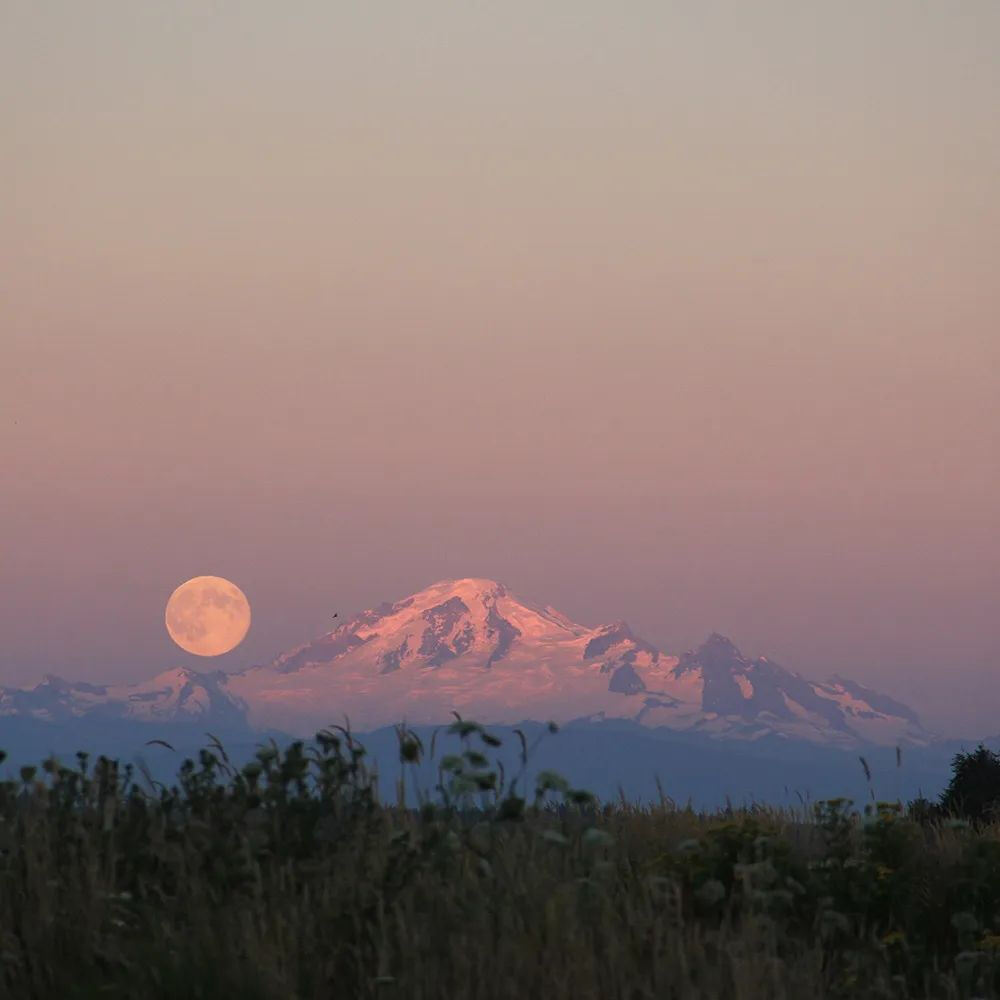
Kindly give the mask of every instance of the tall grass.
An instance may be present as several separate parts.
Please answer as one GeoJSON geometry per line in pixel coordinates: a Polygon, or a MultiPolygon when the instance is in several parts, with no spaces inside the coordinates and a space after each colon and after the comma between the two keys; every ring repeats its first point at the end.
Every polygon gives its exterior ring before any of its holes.
{"type": "Polygon", "coordinates": [[[430,753],[439,763],[436,787],[416,789],[418,808],[401,785],[395,807],[383,804],[363,748],[347,730],[323,731],[311,745],[262,746],[253,762],[237,770],[216,741],[181,766],[174,786],[164,787],[106,758],[66,765],[52,759],[0,785],[0,995],[12,998],[365,998],[421,1000],[444,998],[656,998],[995,997],[1000,981],[1000,827],[917,823],[896,804],[875,804],[858,813],[840,799],[796,812],[754,808],[699,815],[666,800],[651,808],[600,802],[552,773],[506,775],[490,763],[498,739],[477,724],[458,720],[433,748],[400,727],[400,757],[414,764],[430,753]]]}

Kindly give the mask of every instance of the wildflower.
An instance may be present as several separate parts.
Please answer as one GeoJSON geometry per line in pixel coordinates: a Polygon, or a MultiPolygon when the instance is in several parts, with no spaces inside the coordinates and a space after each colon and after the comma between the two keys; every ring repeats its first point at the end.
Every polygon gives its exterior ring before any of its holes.
{"type": "Polygon", "coordinates": [[[726,889],[722,882],[715,879],[709,879],[696,890],[694,894],[697,899],[708,906],[712,906],[724,899],[726,895],[726,889]]]}
{"type": "Polygon", "coordinates": [[[988,952],[996,952],[1000,951],[1000,934],[985,933],[976,944],[978,949],[988,952]]]}
{"type": "Polygon", "coordinates": [[[597,847],[607,847],[613,844],[614,840],[613,836],[606,832],[595,827],[589,827],[583,834],[582,841],[585,845],[597,847]]]}

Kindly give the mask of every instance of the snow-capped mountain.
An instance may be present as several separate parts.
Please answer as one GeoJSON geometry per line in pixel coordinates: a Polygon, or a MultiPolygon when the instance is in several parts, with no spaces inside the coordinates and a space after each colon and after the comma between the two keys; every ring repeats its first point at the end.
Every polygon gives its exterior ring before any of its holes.
{"type": "Polygon", "coordinates": [[[412,724],[449,722],[452,711],[488,723],[512,723],[524,720],[631,719],[652,727],[660,726],[749,741],[771,735],[845,747],[862,743],[920,745],[932,739],[911,710],[891,699],[839,678],[823,683],[809,681],[764,658],[749,661],[720,634],[680,658],[666,655],[635,635],[623,621],[593,629],[574,623],[557,611],[521,600],[495,581],[473,578],[440,582],[408,598],[364,612],[328,634],[282,655],[269,666],[255,667],[227,677],[226,690],[246,705],[251,724],[305,733],[346,717],[359,732],[402,721],[412,724]]]}
{"type": "Polygon", "coordinates": [[[169,723],[205,721],[243,723],[246,709],[225,690],[226,674],[220,671],[201,673],[179,668],[164,672],[148,681],[136,684],[102,685],[66,681],[50,674],[33,689],[0,688],[0,718],[18,716],[56,723],[83,718],[169,723]]]}
{"type": "Polygon", "coordinates": [[[638,719],[648,725],[664,725],[674,728],[690,728],[731,738],[755,739],[770,734],[834,745],[869,743],[885,745],[926,745],[933,740],[912,710],[899,702],[839,676],[825,682],[813,682],[789,671],[763,656],[749,661],[728,638],[715,633],[697,649],[684,654],[670,672],[672,680],[693,682],[697,712],[692,725],[686,704],[657,705],[657,696],[652,693],[638,719]]]}
{"type": "Polygon", "coordinates": [[[527,602],[492,580],[470,578],[440,582],[408,598],[360,613],[331,632],[280,656],[272,663],[231,674],[170,670],[143,684],[106,686],[67,682],[50,677],[32,690],[0,688],[0,716],[28,717],[55,722],[86,717],[157,722],[235,723],[307,736],[346,717],[356,731],[363,732],[405,721],[412,725],[450,722],[453,712],[486,723],[620,719],[731,740],[779,737],[829,746],[924,745],[933,741],[913,712],[897,701],[839,677],[822,683],[810,681],[764,658],[746,659],[731,642],[719,634],[679,657],[666,655],[634,634],[624,622],[593,628],[574,623],[554,609],[527,602]]]}

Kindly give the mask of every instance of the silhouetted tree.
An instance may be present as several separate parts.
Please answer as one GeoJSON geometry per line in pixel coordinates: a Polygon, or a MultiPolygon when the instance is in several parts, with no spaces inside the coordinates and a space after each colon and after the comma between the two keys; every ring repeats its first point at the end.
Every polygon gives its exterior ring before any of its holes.
{"type": "Polygon", "coordinates": [[[952,759],[953,774],[949,784],[941,796],[939,809],[942,813],[974,821],[990,820],[1000,815],[1000,756],[979,743],[975,750],[969,753],[959,752],[952,759]]]}

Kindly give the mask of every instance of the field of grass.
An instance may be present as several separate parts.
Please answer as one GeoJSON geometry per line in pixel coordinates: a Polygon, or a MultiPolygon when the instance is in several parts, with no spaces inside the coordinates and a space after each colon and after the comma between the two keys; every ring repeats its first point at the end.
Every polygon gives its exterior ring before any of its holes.
{"type": "Polygon", "coordinates": [[[407,762],[432,754],[440,764],[437,787],[419,790],[421,808],[383,805],[361,746],[346,731],[321,732],[314,743],[262,747],[256,761],[236,771],[216,743],[182,766],[174,787],[164,787],[108,760],[50,761],[0,785],[0,996],[14,998],[376,998],[380,1000],[645,998],[1000,997],[1000,826],[944,819],[918,822],[897,803],[871,804],[857,813],[847,801],[827,801],[796,813],[758,808],[699,815],[665,800],[653,808],[599,802],[551,773],[509,775],[490,765],[497,738],[473,723],[458,722],[427,748],[401,728],[400,755],[407,762]]]}

